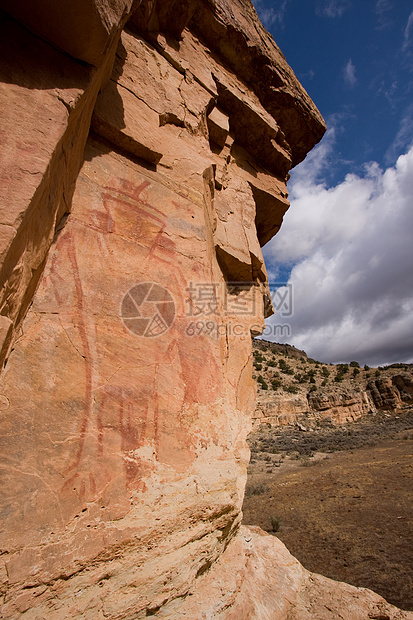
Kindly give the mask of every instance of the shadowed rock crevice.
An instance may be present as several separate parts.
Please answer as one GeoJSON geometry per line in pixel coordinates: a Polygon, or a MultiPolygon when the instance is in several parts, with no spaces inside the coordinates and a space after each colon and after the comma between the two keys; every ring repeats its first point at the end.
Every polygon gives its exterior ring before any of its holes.
{"type": "MultiPolygon", "coordinates": [[[[10,17],[3,13],[1,43],[4,58],[0,73],[0,95],[3,113],[3,131],[2,140],[3,162],[1,173],[2,188],[0,256],[1,262],[0,282],[2,287],[0,311],[8,323],[7,330],[2,330],[0,363],[3,364],[38,284],[53,239],[56,222],[60,222],[64,213],[70,211],[75,182],[81,167],[93,109],[99,91],[111,72],[119,35],[128,15],[122,12],[120,21],[111,32],[110,43],[96,68],[92,68],[41,40],[10,17]]],[[[15,2],[12,13],[18,15],[29,29],[34,29],[30,10],[23,20],[24,7],[15,2]]]]}

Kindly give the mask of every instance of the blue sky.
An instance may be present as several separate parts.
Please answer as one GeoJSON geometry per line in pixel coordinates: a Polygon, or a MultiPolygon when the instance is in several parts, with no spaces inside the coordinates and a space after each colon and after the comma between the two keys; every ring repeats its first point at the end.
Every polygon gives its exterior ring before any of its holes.
{"type": "Polygon", "coordinates": [[[372,0],[361,3],[354,0],[255,0],[254,5],[263,23],[272,35],[327,122],[328,133],[303,163],[293,170],[289,186],[291,205],[280,232],[263,250],[270,278],[274,281],[288,281],[293,290],[294,310],[292,317],[283,317],[278,313],[268,321],[267,338],[291,343],[306,350],[308,354],[324,361],[338,362],[354,359],[373,365],[402,361],[413,362],[413,7],[411,0],[372,0]],[[280,338],[275,326],[288,322],[290,333],[280,338]]]}

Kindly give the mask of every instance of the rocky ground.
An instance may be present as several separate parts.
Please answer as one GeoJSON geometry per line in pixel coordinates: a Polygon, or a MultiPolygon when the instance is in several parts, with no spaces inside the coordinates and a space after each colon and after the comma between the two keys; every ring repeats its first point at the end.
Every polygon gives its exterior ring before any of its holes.
{"type": "Polygon", "coordinates": [[[340,367],[311,360],[304,353],[286,345],[272,345],[268,347],[265,343],[255,347],[254,362],[256,376],[262,385],[258,391],[258,410],[265,403],[277,402],[286,403],[285,398],[296,389],[297,396],[308,402],[308,412],[290,417],[293,423],[280,427],[257,418],[255,428],[249,439],[251,455],[244,507],[244,523],[259,526],[279,537],[307,569],[334,579],[372,589],[402,609],[413,610],[413,510],[413,409],[410,405],[407,386],[411,380],[412,367],[407,365],[368,369],[354,364],[340,367]],[[371,412],[352,417],[357,420],[340,425],[334,418],[334,407],[327,412],[311,407],[311,396],[330,398],[332,394],[348,393],[367,392],[373,404],[371,412]],[[399,390],[400,383],[403,376],[403,389],[399,390]]]}

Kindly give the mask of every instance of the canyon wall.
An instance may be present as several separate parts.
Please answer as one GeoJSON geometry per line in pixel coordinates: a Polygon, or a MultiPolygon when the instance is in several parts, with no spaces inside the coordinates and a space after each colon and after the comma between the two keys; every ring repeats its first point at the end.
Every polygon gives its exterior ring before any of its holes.
{"type": "MultiPolygon", "coordinates": [[[[290,578],[281,566],[270,598],[259,585],[247,610],[243,603],[255,578],[253,556],[268,567],[284,552],[272,538],[239,528],[249,452],[245,440],[250,429],[255,397],[252,369],[251,336],[260,332],[271,305],[261,246],[277,232],[288,204],[286,184],[289,171],[323,135],[326,126],[247,0],[78,1],[72,4],[4,2],[1,25],[2,170],[1,279],[2,378],[0,392],[2,458],[1,513],[2,618],[133,619],[147,617],[272,617],[278,607],[280,619],[293,612],[290,578]],[[232,566],[231,576],[226,576],[221,564],[232,566]]],[[[385,608],[394,619],[398,613],[374,594],[366,594],[364,611],[385,608]]],[[[295,562],[294,588],[313,579],[295,562]]],[[[343,596],[355,597],[356,589],[337,585],[343,596]]],[[[298,609],[311,593],[308,585],[298,609]]]]}
{"type": "Polygon", "coordinates": [[[349,364],[327,364],[308,357],[305,351],[298,349],[291,345],[270,342],[256,337],[253,341],[253,372],[258,384],[257,404],[253,416],[253,426],[257,427],[261,424],[269,424],[273,426],[299,425],[310,428],[325,423],[342,424],[354,421],[363,416],[385,412],[397,414],[413,404],[413,367],[408,364],[395,364],[374,369],[367,366],[363,368],[356,362],[349,364]]]}
{"type": "Polygon", "coordinates": [[[258,426],[263,423],[268,423],[275,426],[282,426],[298,424],[312,426],[328,420],[336,424],[342,424],[353,421],[367,414],[376,413],[376,408],[369,392],[355,389],[342,389],[335,392],[331,390],[323,393],[306,395],[302,394],[293,395],[283,394],[273,394],[265,392],[260,392],[256,409],[253,415],[253,425],[258,426]]]}
{"type": "Polygon", "coordinates": [[[270,424],[274,426],[282,426],[298,424],[310,427],[327,421],[337,424],[342,424],[354,421],[363,416],[385,412],[397,414],[410,407],[413,402],[413,380],[411,372],[395,372],[389,369],[386,376],[368,381],[366,386],[358,385],[339,387],[326,387],[313,392],[303,392],[292,395],[285,393],[260,390],[258,395],[256,408],[253,414],[253,426],[257,428],[261,424],[270,424]]]}

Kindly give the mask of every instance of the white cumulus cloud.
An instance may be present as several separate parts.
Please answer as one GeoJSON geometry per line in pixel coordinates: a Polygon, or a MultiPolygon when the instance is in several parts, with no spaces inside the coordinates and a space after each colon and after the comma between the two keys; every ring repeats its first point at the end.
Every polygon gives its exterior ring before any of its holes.
{"type": "Polygon", "coordinates": [[[344,12],[351,6],[351,2],[348,0],[318,0],[316,7],[316,13],[320,15],[324,15],[331,18],[341,17],[344,12]]]}
{"type": "MultiPolygon", "coordinates": [[[[265,248],[265,254],[270,270],[280,264],[294,264],[289,281],[293,288],[294,310],[293,316],[283,320],[291,325],[292,335],[283,339],[275,337],[271,339],[291,342],[315,358],[332,362],[356,360],[372,365],[413,360],[413,147],[398,158],[395,166],[383,170],[375,163],[368,164],[362,177],[351,173],[339,184],[330,188],[317,180],[328,162],[334,135],[331,131],[327,137],[293,173],[290,183],[291,206],[285,217],[281,230],[265,248]]],[[[268,320],[273,326],[283,322],[278,314],[268,320]]]]}
{"type": "Polygon", "coordinates": [[[355,72],[355,67],[351,59],[349,59],[344,69],[344,79],[347,84],[351,87],[353,87],[357,84],[357,80],[355,72]]]}

